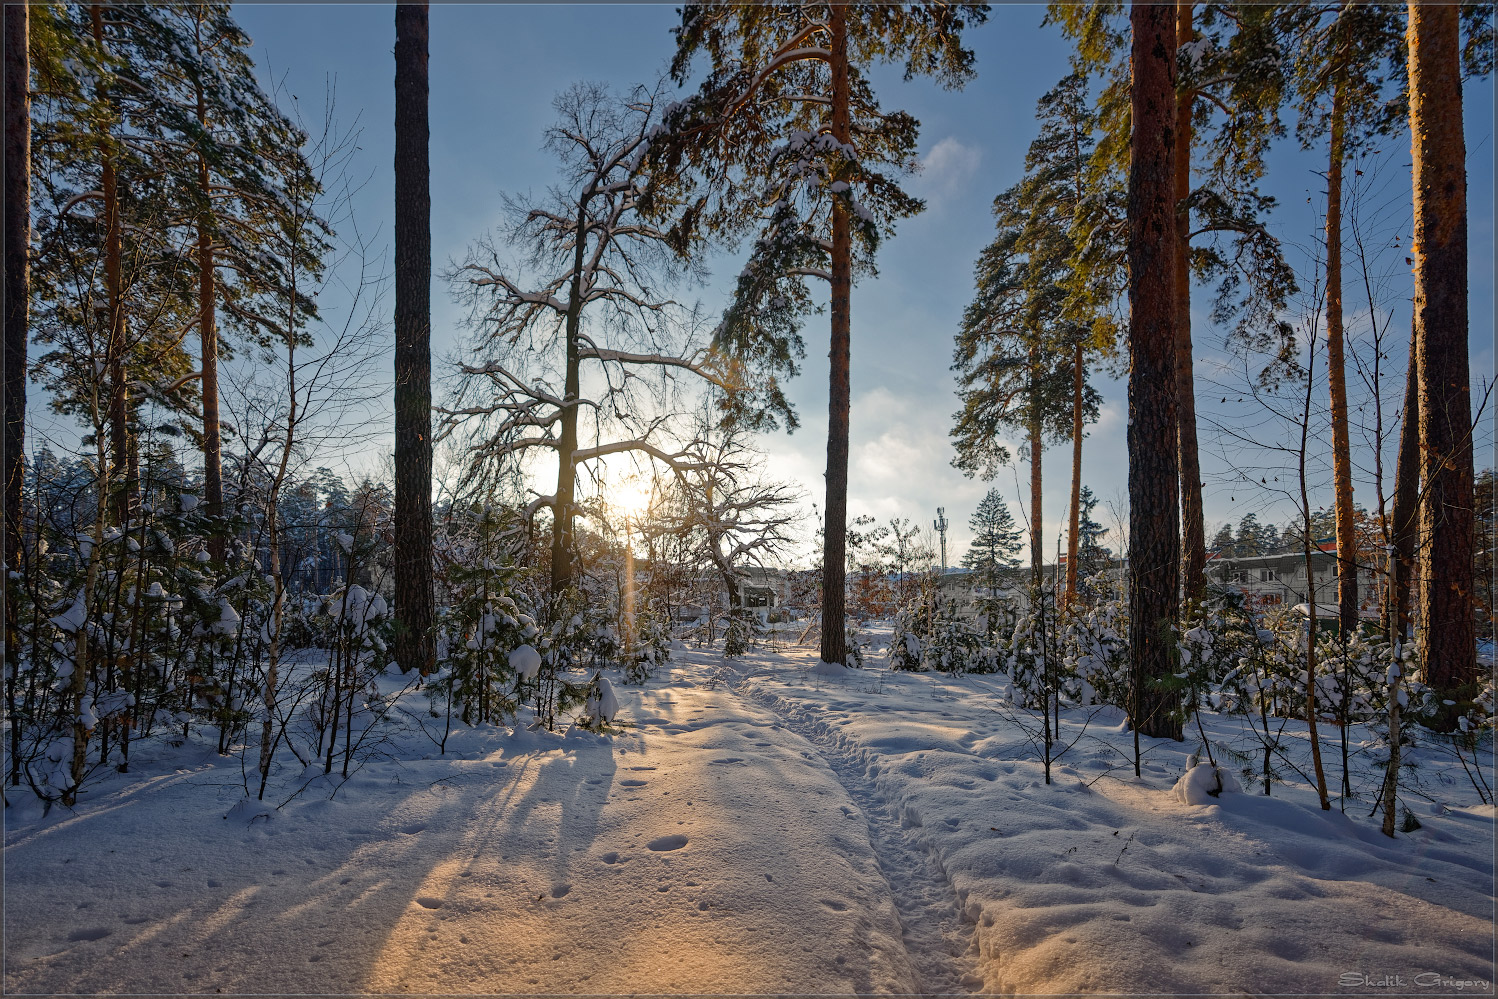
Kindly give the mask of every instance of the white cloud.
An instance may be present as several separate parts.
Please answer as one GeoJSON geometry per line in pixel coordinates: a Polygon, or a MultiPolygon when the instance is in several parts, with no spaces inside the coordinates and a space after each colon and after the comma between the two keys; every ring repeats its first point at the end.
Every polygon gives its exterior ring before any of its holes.
{"type": "Polygon", "coordinates": [[[921,160],[921,171],[916,186],[931,202],[940,202],[958,193],[976,173],[982,156],[978,149],[964,144],[955,137],[948,136],[937,142],[921,160]]]}

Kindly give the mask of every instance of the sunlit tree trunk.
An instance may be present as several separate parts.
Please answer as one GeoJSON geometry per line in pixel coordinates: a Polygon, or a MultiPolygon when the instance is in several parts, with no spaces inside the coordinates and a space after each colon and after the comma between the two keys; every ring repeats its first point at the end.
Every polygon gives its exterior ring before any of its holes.
{"type": "Polygon", "coordinates": [[[1178,653],[1174,634],[1179,608],[1178,585],[1180,557],[1176,387],[1175,208],[1176,104],[1176,20],[1174,7],[1135,3],[1132,8],[1132,147],[1128,199],[1128,246],[1130,321],[1129,423],[1128,428],[1130,523],[1130,652],[1134,691],[1130,713],[1135,728],[1147,736],[1182,738],[1181,723],[1173,710],[1173,698],[1156,684],[1177,671],[1178,653]]]}
{"type": "MultiPolygon", "coordinates": [[[[1191,155],[1193,139],[1193,91],[1181,94],[1177,100],[1174,175],[1176,242],[1174,252],[1175,330],[1175,368],[1179,465],[1181,492],[1183,582],[1186,599],[1199,602],[1203,598],[1205,582],[1205,531],[1194,395],[1194,371],[1191,323],[1190,262],[1190,216],[1184,205],[1191,192],[1191,155]]],[[[1193,3],[1176,4],[1176,38],[1178,47],[1194,40],[1193,3]]]]}
{"type": "MultiPolygon", "coordinates": [[[[122,262],[122,229],[113,136],[100,135],[99,151],[101,156],[101,189],[105,218],[105,283],[107,310],[106,351],[110,390],[108,409],[111,478],[116,484],[116,491],[112,499],[112,515],[115,523],[124,523],[129,517],[136,480],[132,466],[128,419],[128,394],[126,378],[126,333],[122,262]]],[[[96,3],[90,9],[94,42],[102,50],[104,46],[102,7],[96,3]]]]}
{"type": "Polygon", "coordinates": [[[1074,347],[1073,366],[1072,457],[1070,506],[1069,513],[1065,588],[1062,604],[1063,608],[1069,606],[1075,597],[1078,577],[1081,471],[1082,462],[1084,374],[1082,345],[1079,341],[1074,347]]]}
{"type": "MultiPolygon", "coordinates": [[[[834,198],[832,210],[830,381],[826,479],[826,515],[824,541],[821,660],[841,664],[846,660],[845,603],[845,572],[850,403],[850,352],[851,232],[846,201],[834,198]]],[[[850,82],[846,10],[842,5],[829,4],[829,16],[832,87],[832,136],[839,143],[850,143],[850,82]]]]}
{"type": "MultiPolygon", "coordinates": [[[[1442,698],[1460,702],[1474,698],[1479,677],[1475,651],[1474,590],[1474,485],[1468,350],[1467,223],[1465,149],[1462,120],[1459,7],[1417,0],[1409,4],[1408,53],[1414,204],[1412,240],[1415,262],[1416,363],[1419,373],[1419,407],[1422,498],[1420,518],[1420,576],[1417,583],[1426,679],[1442,698]]],[[[1434,723],[1443,730],[1454,727],[1458,709],[1444,708],[1434,723]]]]}
{"type": "Polygon", "coordinates": [[[432,477],[430,355],[430,290],[431,268],[428,91],[428,7],[425,3],[396,5],[395,216],[395,412],[394,611],[398,626],[393,651],[400,670],[428,674],[435,665],[431,493],[432,477]]]}

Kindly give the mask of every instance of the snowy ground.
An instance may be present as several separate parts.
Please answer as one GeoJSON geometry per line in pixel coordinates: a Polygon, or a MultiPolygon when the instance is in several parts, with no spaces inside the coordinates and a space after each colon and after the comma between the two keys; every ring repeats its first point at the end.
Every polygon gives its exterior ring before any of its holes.
{"type": "MultiPolygon", "coordinates": [[[[1209,806],[1184,806],[1171,791],[1194,744],[1148,743],[1144,777],[1123,766],[1132,741],[1116,718],[1065,716],[1063,737],[1074,744],[1047,787],[1023,718],[1004,705],[1002,678],[896,674],[877,667],[830,678],[811,673],[812,652],[758,653],[730,663],[713,653],[684,651],[645,688],[619,686],[628,731],[618,736],[465,730],[436,758],[415,732],[329,797],[320,780],[280,809],[242,807],[239,763],[188,745],[136,763],[143,776],[113,774],[72,814],[21,805],[6,811],[3,993],[878,993],[1019,992],[1492,993],[1494,811],[1437,768],[1427,779],[1447,796],[1417,811],[1423,828],[1389,842],[1361,809],[1323,814],[1303,786],[1222,796],[1209,806]]],[[[1210,719],[1208,737],[1228,742],[1242,734],[1237,718],[1210,719]]]]}

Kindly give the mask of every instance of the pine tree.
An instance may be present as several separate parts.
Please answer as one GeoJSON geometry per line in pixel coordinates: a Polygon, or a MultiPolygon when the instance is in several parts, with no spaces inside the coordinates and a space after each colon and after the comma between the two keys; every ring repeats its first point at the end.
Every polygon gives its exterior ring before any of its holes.
{"type": "Polygon", "coordinates": [[[1085,423],[1096,416],[1095,404],[1090,404],[1085,363],[1093,357],[1114,355],[1117,329],[1107,308],[1099,301],[1097,285],[1079,278],[1089,242],[1097,236],[1087,183],[1088,165],[1094,151],[1095,116],[1089,106],[1086,80],[1074,72],[1039,100],[1036,113],[1043,126],[1027,152],[1026,167],[1037,180],[1031,195],[1033,213],[1044,216],[1048,224],[1034,227],[1036,234],[1029,242],[1033,257],[1062,257],[1054,272],[1056,284],[1064,289],[1062,338],[1071,340],[1071,432],[1072,454],[1070,499],[1067,537],[1067,571],[1062,606],[1068,605],[1076,592],[1080,541],[1082,450],[1085,423]]]}
{"type": "MultiPolygon", "coordinates": [[[[48,18],[49,58],[38,67],[35,170],[40,190],[37,235],[37,341],[55,347],[37,361],[55,409],[89,420],[90,398],[103,375],[113,517],[127,515],[138,487],[138,413],[149,403],[177,414],[175,431],[202,438],[205,456],[206,500],[214,513],[214,487],[219,481],[216,360],[220,343],[217,309],[250,343],[275,343],[289,292],[282,261],[264,251],[294,212],[286,199],[310,182],[301,147],[306,138],[256,85],[246,38],[221,3],[176,6],[102,5],[60,7],[48,18]],[[203,347],[198,372],[182,346],[183,332],[197,326],[203,347]],[[92,305],[95,271],[104,274],[102,317],[92,305]],[[200,430],[194,410],[201,399],[204,413],[200,430]]],[[[319,266],[326,226],[317,226],[294,249],[302,272],[319,266]]],[[[317,313],[310,299],[296,302],[306,319],[317,313]]]]}
{"type": "Polygon", "coordinates": [[[1093,512],[1100,501],[1085,484],[1080,491],[1080,513],[1078,525],[1079,544],[1078,565],[1079,574],[1085,578],[1096,576],[1111,567],[1112,551],[1103,545],[1102,541],[1109,531],[1093,518],[1093,512]]]}
{"type": "Polygon", "coordinates": [[[1276,9],[1276,22],[1291,55],[1297,106],[1297,133],[1304,148],[1326,136],[1328,143],[1327,204],[1325,220],[1327,349],[1339,578],[1338,597],[1341,635],[1353,635],[1358,623],[1357,567],[1348,401],[1345,370],[1342,277],[1342,194],[1344,163],[1399,126],[1402,110],[1401,25],[1397,7],[1340,0],[1332,4],[1285,4],[1276,9]]]}
{"type": "MultiPolygon", "coordinates": [[[[25,473],[24,450],[29,309],[31,185],[30,166],[31,146],[30,110],[29,7],[23,3],[3,6],[4,96],[4,159],[3,252],[4,294],[3,379],[0,390],[3,400],[3,435],[0,439],[0,501],[3,536],[0,599],[4,644],[10,715],[14,719],[15,678],[19,670],[17,621],[18,589],[10,574],[22,572],[22,502],[25,473]]],[[[12,784],[20,782],[14,743],[12,749],[12,784]]]]}
{"type": "Polygon", "coordinates": [[[819,277],[830,284],[830,370],[822,613],[822,659],[844,662],[845,540],[850,389],[851,287],[855,269],[869,273],[876,244],[899,220],[922,209],[885,171],[907,172],[915,167],[917,123],[909,114],[881,110],[863,68],[875,62],[902,62],[907,76],[930,75],[946,86],[958,86],[972,76],[973,55],[961,43],[961,30],[986,19],[986,4],[691,4],[683,6],[672,75],[685,82],[695,55],[703,51],[712,63],[697,93],[673,110],[652,154],[656,188],[701,181],[706,190],[690,223],[733,237],[755,229],[759,237],[718,335],[717,347],[742,367],[728,400],[730,417],[764,423],[779,418],[796,425],[779,380],[794,374],[804,350],[799,330],[812,305],[806,278],[819,277]]]}
{"type": "Polygon", "coordinates": [[[1224,523],[1215,534],[1211,543],[1211,549],[1221,558],[1234,558],[1239,556],[1234,538],[1232,525],[1228,523],[1224,523]]]}
{"type": "Polygon", "coordinates": [[[1178,585],[1180,556],[1178,455],[1173,444],[1176,430],[1174,253],[1176,240],[1174,183],[1178,136],[1176,130],[1176,49],[1174,9],[1137,3],[1131,9],[1133,82],[1131,92],[1132,161],[1129,184],[1129,281],[1131,365],[1128,384],[1130,653],[1133,691],[1130,717],[1137,732],[1156,737],[1182,738],[1181,720],[1174,709],[1175,699],[1162,685],[1179,670],[1175,631],[1179,613],[1178,585]]]}
{"type": "MultiPolygon", "coordinates": [[[[1025,434],[1025,451],[1030,463],[1030,557],[1033,580],[1038,586],[1043,559],[1042,458],[1046,440],[1079,439],[1079,422],[1096,418],[1099,395],[1083,381],[1081,398],[1077,397],[1078,354],[1094,330],[1089,318],[1075,307],[1068,281],[1075,248],[1071,223],[1076,202],[1068,197],[1070,176],[1044,156],[1044,144],[1032,145],[1033,170],[994,200],[998,236],[983,251],[976,266],[977,296],[965,311],[956,339],[953,369],[959,372],[959,397],[963,404],[951,432],[957,454],[953,464],[967,474],[990,480],[1011,457],[1001,435],[1008,428],[1025,434]]],[[[1054,108],[1055,91],[1042,101],[1042,109],[1054,108]]]]}
{"type": "MultiPolygon", "coordinates": [[[[1216,324],[1233,324],[1233,335],[1261,341],[1287,338],[1290,329],[1277,315],[1296,284],[1278,243],[1264,224],[1275,200],[1258,192],[1269,140],[1282,130],[1276,115],[1284,85],[1267,11],[1255,5],[1199,5],[1182,1],[1174,5],[1173,39],[1177,53],[1176,156],[1172,176],[1177,234],[1172,269],[1175,333],[1176,428],[1183,537],[1183,581],[1187,597],[1200,600],[1204,580],[1205,538],[1196,424],[1190,286],[1192,277],[1218,283],[1211,316],[1216,324]],[[1193,166],[1201,181],[1193,185],[1193,166]]],[[[1094,153],[1093,177],[1126,172],[1130,165],[1130,66],[1128,37],[1121,24],[1122,5],[1114,0],[1080,4],[1051,4],[1047,14],[1078,46],[1073,61],[1081,72],[1106,78],[1097,113],[1106,130],[1094,153]]],[[[1122,255],[1112,260],[1094,252],[1091,268],[1102,271],[1122,266],[1122,255]]]]}
{"type": "MultiPolygon", "coordinates": [[[[1465,147],[1462,122],[1462,52],[1459,7],[1439,3],[1410,0],[1407,31],[1413,171],[1415,290],[1416,350],[1412,361],[1418,369],[1421,475],[1419,613],[1424,635],[1423,652],[1427,681],[1443,700],[1465,702],[1475,698],[1479,679],[1475,642],[1473,560],[1474,549],[1472,417],[1468,357],[1467,217],[1465,147]]],[[[1446,706],[1434,723],[1442,729],[1454,728],[1459,710],[1446,706]]]]}
{"type": "Polygon", "coordinates": [[[1021,546],[1022,533],[997,488],[991,488],[987,493],[970,519],[968,524],[974,532],[974,538],[960,563],[975,573],[980,584],[993,592],[999,588],[1003,580],[1003,571],[1018,564],[1016,556],[1021,546]]]}
{"type": "Polygon", "coordinates": [[[432,476],[430,356],[430,282],[431,278],[428,97],[427,74],[428,9],[426,4],[396,5],[396,101],[395,208],[396,212],[395,395],[395,613],[397,622],[395,658],[402,671],[431,672],[435,663],[431,484],[432,476]]]}

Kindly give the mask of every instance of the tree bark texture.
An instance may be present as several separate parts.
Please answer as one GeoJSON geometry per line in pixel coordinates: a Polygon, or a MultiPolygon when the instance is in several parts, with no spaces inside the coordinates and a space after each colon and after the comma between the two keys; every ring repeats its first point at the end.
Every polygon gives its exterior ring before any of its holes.
{"type": "MultiPolygon", "coordinates": [[[[197,260],[199,272],[198,294],[203,431],[205,514],[216,519],[223,511],[219,390],[217,373],[218,339],[216,324],[216,267],[213,246],[214,229],[212,213],[213,196],[207,159],[200,150],[198,157],[198,177],[202,205],[197,232],[197,260]]],[[[211,557],[217,562],[224,558],[226,538],[216,529],[209,534],[207,545],[211,557]]],[[[208,123],[204,95],[200,83],[196,90],[198,123],[206,133],[208,123]]]]}
{"type": "MultiPolygon", "coordinates": [[[[1194,392],[1194,367],[1191,329],[1190,218],[1185,202],[1191,193],[1191,163],[1194,91],[1179,94],[1176,112],[1176,150],[1174,173],[1176,244],[1174,254],[1175,308],[1176,312],[1175,365],[1177,404],[1177,438],[1181,495],[1183,579],[1185,598],[1199,603],[1205,596],[1205,528],[1194,392]]],[[[1176,4],[1176,47],[1190,43],[1194,38],[1193,3],[1176,4]]]]}
{"type": "Polygon", "coordinates": [[[1038,590],[1043,582],[1044,548],[1043,509],[1043,428],[1039,398],[1040,368],[1040,349],[1033,345],[1029,350],[1030,401],[1027,425],[1027,434],[1030,457],[1030,533],[1029,540],[1032,586],[1038,590]]]}
{"type": "MultiPolygon", "coordinates": [[[[4,426],[0,446],[3,457],[3,495],[4,563],[9,571],[21,571],[23,491],[25,472],[24,452],[29,289],[30,188],[29,27],[28,7],[24,4],[6,4],[3,9],[4,27],[4,247],[3,254],[4,284],[3,406],[4,426]]],[[[16,650],[16,608],[12,599],[8,573],[0,584],[0,599],[3,603],[7,662],[16,650]]]]}
{"type": "MultiPolygon", "coordinates": [[[[128,521],[137,480],[130,455],[131,449],[128,421],[128,397],[125,356],[127,350],[122,257],[122,232],[113,136],[106,133],[100,136],[101,174],[101,190],[105,216],[105,282],[107,307],[106,356],[110,390],[107,412],[109,426],[111,478],[117,491],[111,499],[112,518],[117,525],[128,521]]],[[[104,46],[102,7],[95,3],[90,9],[94,42],[102,50],[104,46]]]]}
{"type": "Polygon", "coordinates": [[[1130,320],[1129,424],[1128,428],[1130,524],[1129,582],[1130,592],[1130,653],[1134,692],[1130,722],[1146,736],[1182,738],[1181,723],[1173,710],[1173,698],[1157,685],[1177,670],[1178,655],[1175,634],[1179,605],[1178,587],[1180,556],[1176,379],[1175,220],[1176,92],[1176,13],[1174,7],[1136,3],[1132,7],[1132,147],[1128,199],[1128,245],[1130,320]]]}
{"type": "Polygon", "coordinates": [[[1325,227],[1327,271],[1327,347],[1332,447],[1338,582],[1339,628],[1344,638],[1355,633],[1359,621],[1356,530],[1350,452],[1349,417],[1344,352],[1341,224],[1343,163],[1345,156],[1345,92],[1343,74],[1339,71],[1334,79],[1330,128],[1327,213],[1325,227]]]}
{"type": "MultiPolygon", "coordinates": [[[[1475,652],[1474,589],[1474,482],[1468,351],[1467,222],[1465,154],[1462,115],[1459,9],[1455,5],[1411,0],[1408,18],[1408,59],[1413,171],[1413,244],[1415,267],[1416,364],[1418,368],[1421,475],[1424,492],[1420,514],[1420,573],[1417,586],[1426,678],[1442,698],[1464,701],[1475,696],[1479,675],[1475,652]]],[[[1455,710],[1448,710],[1435,722],[1441,729],[1455,726],[1455,710]]]]}
{"type": "Polygon", "coordinates": [[[1072,453],[1071,485],[1065,582],[1065,589],[1062,604],[1064,609],[1075,599],[1078,577],[1081,473],[1083,441],[1083,407],[1084,375],[1082,346],[1079,341],[1074,347],[1073,362],[1072,453]]]}
{"type": "Polygon", "coordinates": [[[424,675],[435,667],[431,480],[430,291],[431,267],[428,93],[428,7],[424,4],[396,5],[395,291],[395,565],[394,612],[399,625],[395,641],[395,658],[402,671],[418,670],[424,675]]]}
{"type": "MultiPolygon", "coordinates": [[[[832,209],[831,314],[829,403],[822,609],[821,660],[843,664],[847,656],[845,622],[845,571],[850,408],[850,354],[851,230],[846,201],[834,199],[832,209]]],[[[850,143],[850,82],[846,9],[834,3],[829,8],[832,91],[832,135],[839,143],[850,143]]],[[[846,175],[846,166],[837,171],[846,175]]]]}
{"type": "Polygon", "coordinates": [[[1389,587],[1386,610],[1392,639],[1396,634],[1401,642],[1406,638],[1410,622],[1409,597],[1414,570],[1418,534],[1420,461],[1418,368],[1415,363],[1416,337],[1412,327],[1395,476],[1395,487],[1390,517],[1392,546],[1389,587]]]}
{"type": "Polygon", "coordinates": [[[580,316],[582,305],[582,275],[586,250],[587,210],[583,199],[576,222],[576,241],[569,302],[565,320],[566,350],[566,367],[558,446],[558,478],[553,500],[553,532],[551,546],[551,593],[554,603],[572,584],[572,572],[574,560],[573,525],[575,506],[576,467],[574,461],[578,438],[577,426],[580,394],[580,316]]]}

